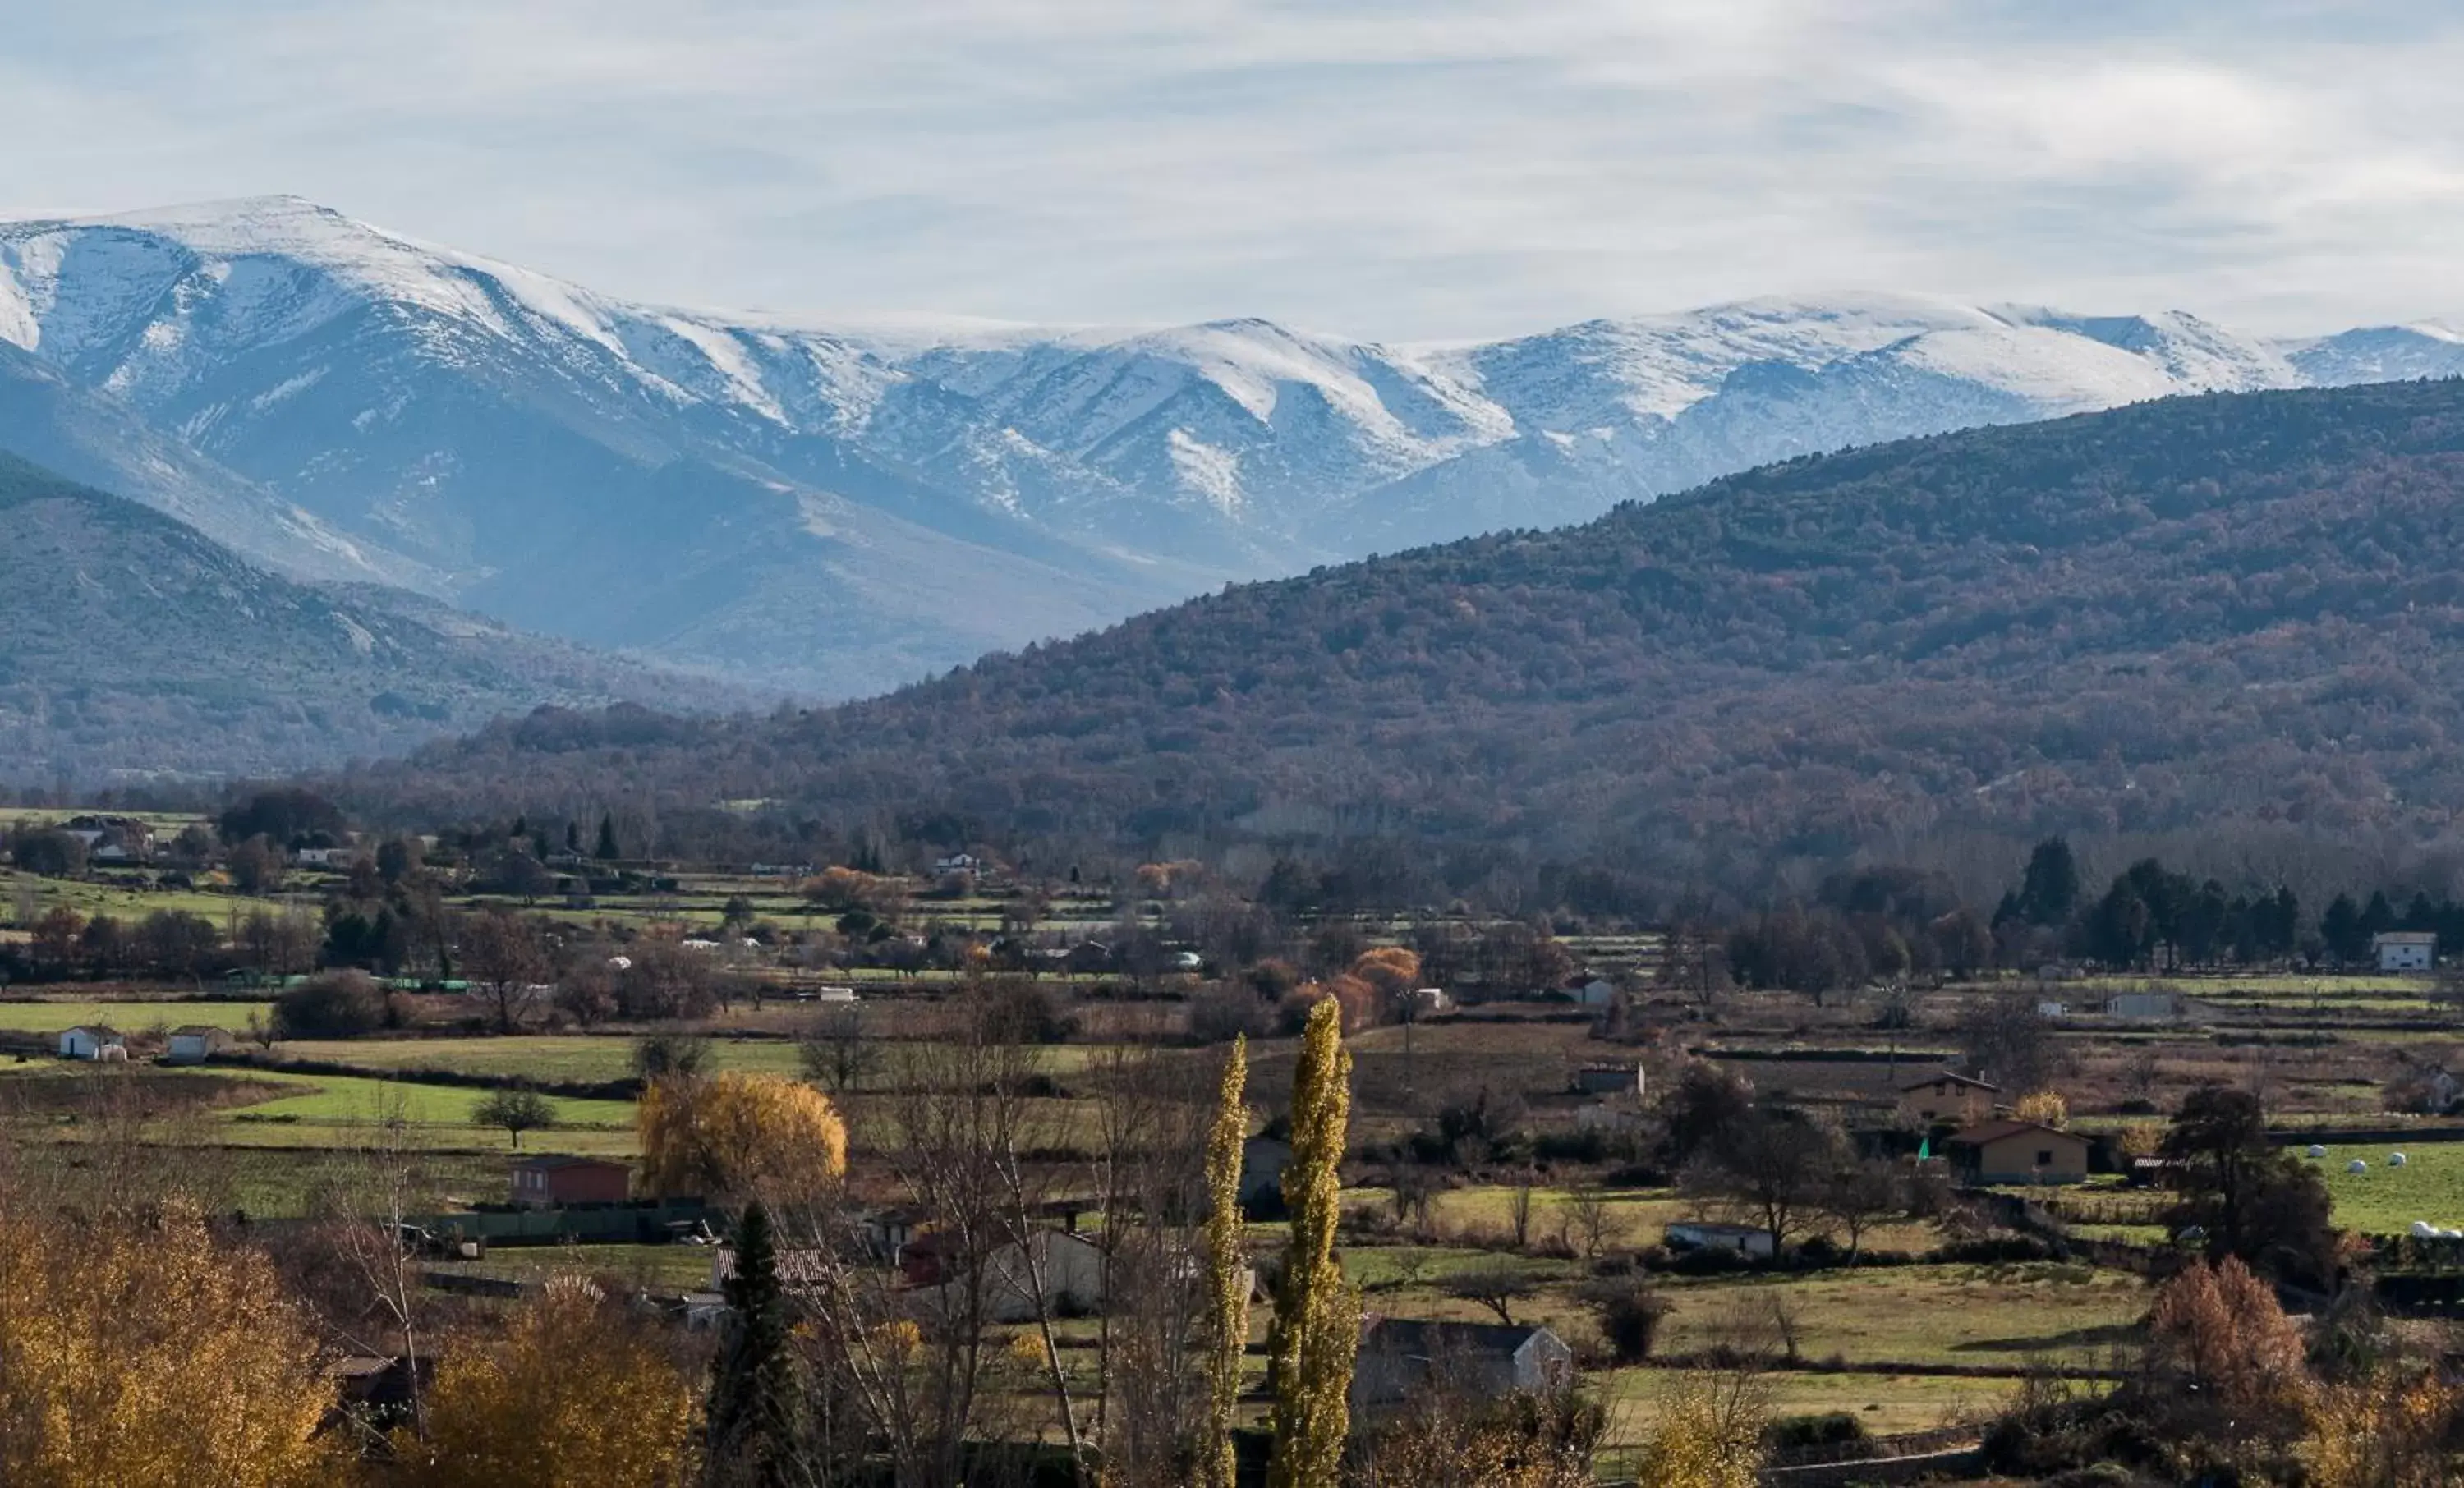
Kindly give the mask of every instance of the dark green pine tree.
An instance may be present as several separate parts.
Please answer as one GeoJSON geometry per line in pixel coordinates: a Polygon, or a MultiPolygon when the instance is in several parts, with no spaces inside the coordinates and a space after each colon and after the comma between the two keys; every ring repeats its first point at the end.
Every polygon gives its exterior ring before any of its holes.
{"type": "Polygon", "coordinates": [[[612,814],[604,814],[599,827],[595,857],[602,861],[613,861],[622,857],[612,820],[612,814]]]}
{"type": "Polygon", "coordinates": [[[568,820],[565,825],[564,844],[567,852],[578,856],[581,850],[581,840],[578,821],[568,820]]]}
{"type": "Polygon", "coordinates": [[[708,1408],[708,1481],[731,1488],[781,1488],[791,1480],[795,1443],[795,1384],[788,1344],[786,1307],[779,1279],[774,1232],[765,1209],[756,1201],[744,1210],[736,1236],[734,1274],[723,1288],[729,1310],[725,1336],[715,1361],[708,1408]]]}

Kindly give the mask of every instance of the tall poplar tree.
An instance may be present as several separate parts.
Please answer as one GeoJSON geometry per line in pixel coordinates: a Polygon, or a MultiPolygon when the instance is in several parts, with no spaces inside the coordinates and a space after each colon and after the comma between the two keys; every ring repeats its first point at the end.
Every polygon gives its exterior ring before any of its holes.
{"type": "Polygon", "coordinates": [[[1340,1204],[1340,1166],[1347,1139],[1351,1057],[1341,1044],[1340,1008],[1331,996],[1311,1010],[1297,1063],[1291,1113],[1292,1150],[1282,1187],[1289,1214],[1289,1240],[1269,1345],[1275,1383],[1274,1443],[1268,1477],[1269,1488],[1336,1488],[1349,1427],[1348,1392],[1358,1345],[1358,1300],[1342,1276],[1335,1251],[1340,1204]]]}
{"type": "Polygon", "coordinates": [[[1237,1455],[1233,1437],[1243,1360],[1248,1334],[1248,1275],[1243,1245],[1244,1228],[1241,1201],[1243,1153],[1247,1133],[1245,1038],[1235,1038],[1221,1077],[1217,1112],[1206,1150],[1205,1172],[1211,1206],[1204,1234],[1210,1321],[1208,1366],[1209,1410],[1198,1457],[1200,1488],[1237,1488],[1237,1455]]]}

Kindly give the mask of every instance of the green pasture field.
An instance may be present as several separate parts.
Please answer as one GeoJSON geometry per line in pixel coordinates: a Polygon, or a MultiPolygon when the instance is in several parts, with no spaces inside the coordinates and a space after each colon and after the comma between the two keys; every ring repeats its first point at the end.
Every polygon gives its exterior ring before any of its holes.
{"type": "MultiPolygon", "coordinates": [[[[532,1036],[337,1040],[285,1040],[275,1045],[277,1058],[337,1063],[386,1074],[429,1070],[485,1077],[520,1077],[542,1083],[595,1083],[630,1077],[634,1039],[608,1035],[532,1036]]],[[[712,1059],[718,1068],[795,1076],[802,1074],[797,1044],[783,1039],[715,1039],[711,1044],[712,1059]]]]}
{"type": "MultiPolygon", "coordinates": [[[[397,1118],[421,1127],[458,1127],[480,1135],[473,1146],[501,1146],[506,1141],[501,1130],[473,1125],[469,1112],[489,1091],[382,1079],[318,1075],[249,1069],[244,1078],[298,1087],[298,1092],[231,1112],[223,1119],[231,1125],[252,1125],[287,1118],[315,1125],[379,1125],[397,1118]]],[[[630,1139],[635,1110],[632,1102],[548,1097],[559,1127],[620,1129],[630,1139]]],[[[524,1142],[553,1149],[554,1131],[529,1134],[524,1142]]],[[[189,1078],[219,1078],[209,1073],[189,1078]]]]}
{"type": "MultiPolygon", "coordinates": [[[[63,905],[89,918],[105,913],[131,923],[160,909],[198,913],[222,930],[233,913],[243,916],[254,911],[279,913],[286,906],[282,896],[257,898],[190,889],[136,890],[102,882],[49,879],[0,869],[0,918],[13,918],[20,888],[31,885],[38,905],[36,916],[63,905]]],[[[313,910],[313,898],[300,902],[313,910]]]]}
{"type": "Polygon", "coordinates": [[[1661,1288],[1673,1305],[1657,1347],[1677,1354],[1709,1348],[1778,1302],[1793,1314],[1804,1357],[1859,1363],[1990,1365],[2019,1369],[2040,1363],[2078,1367],[2106,1364],[2114,1346],[2129,1338],[2151,1302],[2147,1284],[2135,1275],[2077,1264],[2028,1263],[2002,1266],[1927,1265],[1826,1272],[1805,1277],[1667,1278],[1661,1288]]]}
{"type": "Polygon", "coordinates": [[[561,1275],[613,1280],[628,1290],[639,1288],[668,1293],[710,1287],[713,1253],[707,1248],[685,1245],[569,1245],[495,1246],[478,1261],[443,1260],[429,1262],[428,1270],[439,1273],[487,1276],[520,1281],[538,1281],[561,1275]]]}
{"type": "MultiPolygon", "coordinates": [[[[220,1144],[307,1149],[358,1149],[369,1144],[378,1128],[399,1119],[412,1147],[487,1151],[509,1149],[503,1130],[474,1123],[471,1111],[488,1091],[356,1076],[314,1076],[273,1070],[226,1071],[139,1065],[128,1070],[127,1078],[151,1082],[203,1082],[235,1085],[283,1087],[283,1092],[227,1105],[206,1103],[199,1113],[160,1123],[147,1136],[168,1145],[220,1144]]],[[[628,1152],[635,1148],[633,1103],[548,1097],[557,1127],[525,1134],[524,1150],[628,1152]]],[[[68,1078],[97,1066],[44,1061],[0,1068],[0,1080],[68,1078]]],[[[76,1140],[75,1129],[55,1129],[52,1134],[76,1140]]]]}
{"type": "MultiPolygon", "coordinates": [[[[1943,1264],[1859,1268],[1801,1275],[1655,1276],[1650,1283],[1672,1306],[1654,1347],[1659,1356],[1696,1354],[1727,1344],[1766,1350],[1778,1347],[1773,1307],[1785,1310],[1805,1360],[1909,1367],[1983,1366],[2019,1371],[2036,1366],[2094,1367],[2108,1364],[2114,1347],[2129,1339],[2151,1302],[2147,1284],[2135,1275],[2075,1263],[2039,1262],[1995,1266],[1943,1264]]],[[[1546,1323],[1573,1341],[1595,1335],[1597,1325],[1577,1294],[1577,1266],[1432,1247],[1416,1269],[1405,1247],[1351,1247],[1346,1269],[1372,1287],[1373,1309],[1400,1316],[1495,1321],[1492,1312],[1443,1291],[1444,1278],[1463,1271],[1504,1267],[1522,1271],[1539,1284],[1535,1294],[1512,1305],[1516,1320],[1546,1323]]]]}
{"type": "Polygon", "coordinates": [[[52,1034],[72,1027],[99,1023],[126,1033],[196,1024],[222,1028],[235,1032],[245,1029],[252,1015],[263,1018],[271,1008],[270,1002],[228,1000],[59,1000],[0,1002],[0,1030],[52,1034]]]}
{"type": "MultiPolygon", "coordinates": [[[[47,807],[15,806],[0,808],[0,822],[13,826],[21,821],[48,826],[94,812],[92,807],[47,807]]],[[[192,814],[110,811],[99,814],[136,820],[145,823],[159,837],[174,836],[188,825],[211,826],[207,819],[192,814]]]]}
{"type": "MultiPolygon", "coordinates": [[[[348,1065],[379,1075],[403,1075],[413,1080],[423,1069],[483,1077],[523,1077],[542,1083],[593,1083],[629,1077],[636,1038],[629,1035],[537,1035],[279,1041],[275,1057],[348,1065]]],[[[716,1068],[803,1078],[799,1044],[787,1039],[734,1039],[714,1037],[709,1047],[716,1068]]],[[[1071,1044],[1036,1047],[1028,1052],[1036,1070],[1061,1078],[1085,1071],[1104,1059],[1107,1046],[1071,1044]]],[[[873,1067],[863,1084],[875,1086],[892,1078],[904,1045],[879,1039],[872,1044],[873,1067]]],[[[795,1011],[808,1018],[811,1011],[799,1005],[795,1011]]]]}
{"type": "Polygon", "coordinates": [[[2464,1228],[2464,1144],[2378,1145],[2365,1146],[2328,1144],[2326,1158],[2314,1160],[2335,1203],[2333,1221],[2341,1228],[2370,1234],[2404,1234],[2416,1219],[2446,1228],[2464,1228]],[[2356,1157],[2370,1165],[2364,1173],[2348,1173],[2345,1166],[2356,1157]],[[2404,1151],[2408,1166],[2398,1169],[2388,1165],[2390,1153],[2404,1151]]]}
{"type": "MultiPolygon", "coordinates": [[[[1844,1412],[1857,1416],[1871,1433],[1882,1435],[1933,1430],[1945,1426],[1987,1419],[2005,1406],[2020,1386],[2018,1380],[1925,1375],[1835,1374],[1781,1371],[1764,1375],[1761,1382],[1771,1417],[1844,1412]]],[[[1629,1368],[1585,1375],[1585,1383],[1599,1393],[1609,1413],[1606,1448],[1613,1462],[1619,1451],[1639,1446],[1649,1428],[1656,1403],[1683,1381],[1683,1372],[1652,1368],[1629,1368]]]]}

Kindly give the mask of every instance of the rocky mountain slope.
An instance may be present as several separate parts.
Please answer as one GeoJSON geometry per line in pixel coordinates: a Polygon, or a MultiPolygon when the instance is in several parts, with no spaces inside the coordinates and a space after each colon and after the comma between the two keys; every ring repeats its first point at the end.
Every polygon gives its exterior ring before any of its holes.
{"type": "Polygon", "coordinates": [[[594,705],[627,699],[692,708],[742,705],[750,699],[716,686],[538,640],[400,591],[303,583],[272,573],[161,514],[0,455],[0,782],[99,784],[169,776],[268,775],[392,751],[544,704],[594,705]]]}
{"type": "Polygon", "coordinates": [[[777,832],[855,831],[886,810],[1048,863],[1067,854],[1369,853],[1441,899],[1510,862],[1574,864],[1665,896],[1719,886],[1758,893],[1782,867],[1968,840],[2022,843],[2039,834],[2194,834],[2213,857],[2248,833],[2414,850],[2457,842],[2464,749],[2464,382],[2174,399],[2046,423],[1956,433],[1779,464],[1555,533],[1493,536],[1233,590],[1028,655],[993,658],[940,682],[833,710],[729,722],[545,712],[354,778],[363,803],[435,814],[547,803],[619,784],[660,805],[671,831],[725,798],[775,799],[777,832]]]}
{"type": "MultiPolygon", "coordinates": [[[[102,397],[231,479],[158,480],[131,493],[187,515],[265,561],[325,578],[341,549],[382,577],[536,630],[840,696],[878,690],[998,648],[1079,632],[1221,584],[1485,531],[1561,524],[1773,459],[1981,424],[2017,422],[2172,394],[2446,375],[2464,368],[2464,341],[2438,324],[2365,330],[2312,342],[2270,343],[2176,314],[2104,318],[1894,295],[1752,302],[1470,345],[1376,345],[1247,320],[1154,330],[1061,329],[923,320],[829,325],[637,306],[508,265],[387,233],[297,200],[273,197],[105,218],[0,225],[0,337],[71,386],[102,397]],[[207,521],[236,482],[306,537],[242,540],[257,518],[207,521]]],[[[4,448],[40,424],[0,419],[4,448]]]]}

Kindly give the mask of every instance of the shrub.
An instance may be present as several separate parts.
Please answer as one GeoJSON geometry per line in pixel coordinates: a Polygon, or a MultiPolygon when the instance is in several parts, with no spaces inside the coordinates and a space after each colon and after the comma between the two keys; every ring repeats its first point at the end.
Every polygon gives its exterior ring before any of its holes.
{"type": "Polygon", "coordinates": [[[362,971],[339,971],[322,974],[278,996],[274,1006],[276,1024],[283,1037],[297,1039],[349,1039],[374,1032],[385,1024],[387,1013],[386,999],[376,982],[362,971]]]}
{"type": "Polygon", "coordinates": [[[1602,1334],[1618,1365],[1639,1365],[1649,1359],[1659,1327],[1672,1309],[1670,1304],[1655,1291],[1639,1282],[1602,1280],[1585,1289],[1584,1297],[1594,1310],[1602,1334]]]}
{"type": "Polygon", "coordinates": [[[1224,1043],[1239,1036],[1261,1039],[1270,1035],[1275,1025],[1273,1016],[1267,1005],[1250,989],[1235,983],[1202,993],[1191,1000],[1189,1012],[1189,1033],[1196,1041],[1208,1044],[1224,1043]]]}
{"type": "Polygon", "coordinates": [[[1837,1449],[1846,1447],[1860,1447],[1858,1456],[1872,1455],[1871,1437],[1859,1416],[1842,1411],[1821,1413],[1782,1417],[1771,1421],[1765,1429],[1766,1447],[1773,1453],[1798,1452],[1813,1448],[1837,1449]]]}

